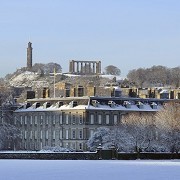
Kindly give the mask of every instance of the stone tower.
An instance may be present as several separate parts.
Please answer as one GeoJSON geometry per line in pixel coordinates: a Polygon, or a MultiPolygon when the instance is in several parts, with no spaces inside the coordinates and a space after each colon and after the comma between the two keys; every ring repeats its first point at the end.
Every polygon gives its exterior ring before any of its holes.
{"type": "Polygon", "coordinates": [[[27,54],[27,68],[29,71],[32,67],[32,51],[33,47],[32,49],[32,43],[30,42],[28,43],[27,54]]]}

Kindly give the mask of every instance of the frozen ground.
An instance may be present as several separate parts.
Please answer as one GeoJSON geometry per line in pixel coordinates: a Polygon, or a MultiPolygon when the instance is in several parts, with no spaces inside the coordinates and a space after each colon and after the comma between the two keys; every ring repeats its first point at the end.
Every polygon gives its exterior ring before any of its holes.
{"type": "Polygon", "coordinates": [[[27,160],[0,160],[0,180],[56,180],[92,180],[180,180],[180,160],[164,161],[146,161],[142,160],[128,161],[122,161],[110,160],[106,161],[102,160],[93,161],[87,160],[27,160]]]}

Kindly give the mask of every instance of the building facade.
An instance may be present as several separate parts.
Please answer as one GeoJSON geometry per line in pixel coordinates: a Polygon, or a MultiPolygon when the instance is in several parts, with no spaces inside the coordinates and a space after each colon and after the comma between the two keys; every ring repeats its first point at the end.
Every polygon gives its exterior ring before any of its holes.
{"type": "Polygon", "coordinates": [[[40,150],[47,146],[60,146],[66,148],[72,149],[78,151],[83,151],[87,150],[86,142],[91,136],[98,127],[107,127],[112,128],[120,123],[121,123],[123,116],[132,112],[136,112],[145,113],[150,115],[154,114],[161,108],[164,101],[155,99],[124,98],[116,98],[108,97],[110,98],[96,97],[70,97],[68,98],[55,98],[33,99],[29,100],[25,105],[15,111],[14,112],[14,124],[19,128],[21,133],[21,137],[16,145],[16,149],[27,150],[40,150]]]}

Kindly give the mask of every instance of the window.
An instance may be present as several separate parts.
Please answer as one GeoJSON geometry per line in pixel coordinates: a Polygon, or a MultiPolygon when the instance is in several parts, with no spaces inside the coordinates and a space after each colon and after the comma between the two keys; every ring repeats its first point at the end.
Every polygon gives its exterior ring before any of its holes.
{"type": "Polygon", "coordinates": [[[43,145],[41,141],[40,144],[40,149],[42,149],[43,145]]]}
{"type": "Polygon", "coordinates": [[[109,124],[109,115],[106,115],[106,124],[109,124]]]}
{"type": "Polygon", "coordinates": [[[32,135],[33,137],[32,131],[30,131],[30,139],[32,139],[32,135]]]}
{"type": "Polygon", "coordinates": [[[82,139],[83,137],[83,135],[82,130],[79,130],[79,139],[82,139]]]}
{"type": "Polygon", "coordinates": [[[59,133],[59,138],[62,139],[62,130],[60,130],[59,133]]]}
{"type": "Polygon", "coordinates": [[[62,115],[61,113],[59,119],[60,117],[59,121],[60,119],[60,125],[63,124],[62,121],[62,115]]]}
{"type": "Polygon", "coordinates": [[[69,117],[68,116],[70,115],[66,114],[66,124],[68,124],[68,119],[69,117]]]}
{"type": "Polygon", "coordinates": [[[48,130],[46,130],[46,137],[44,138],[48,139],[48,130]]]}
{"type": "Polygon", "coordinates": [[[72,117],[72,124],[75,124],[76,122],[76,116],[74,114],[72,117]]]}
{"type": "Polygon", "coordinates": [[[31,115],[30,117],[30,122],[31,126],[33,124],[33,120],[31,115]]]}
{"type": "Polygon", "coordinates": [[[79,143],[79,150],[82,150],[82,143],[79,143]]]}
{"type": "Polygon", "coordinates": [[[34,138],[36,141],[37,137],[37,131],[35,131],[34,134],[34,138]]]}
{"type": "Polygon", "coordinates": [[[114,115],[114,125],[117,125],[118,121],[117,123],[118,116],[116,115],[114,115]]]}
{"type": "Polygon", "coordinates": [[[91,114],[90,117],[90,124],[94,124],[94,114],[91,114]]]}
{"type": "Polygon", "coordinates": [[[26,141],[27,137],[27,131],[24,131],[24,138],[26,141]]]}
{"type": "Polygon", "coordinates": [[[76,137],[76,130],[72,130],[72,139],[75,139],[76,137]]]}
{"type": "Polygon", "coordinates": [[[40,132],[40,139],[44,138],[43,137],[43,134],[41,130],[40,132]]]}
{"type": "Polygon", "coordinates": [[[34,124],[37,125],[37,116],[35,116],[35,120],[34,124]]]}
{"type": "Polygon", "coordinates": [[[53,134],[53,140],[55,140],[55,137],[56,133],[54,129],[53,134]]]}
{"type": "Polygon", "coordinates": [[[68,132],[69,133],[67,129],[66,131],[66,139],[69,139],[68,134],[69,136],[68,132]]]}
{"type": "Polygon", "coordinates": [[[76,143],[72,143],[72,147],[71,145],[72,149],[76,150],[74,149],[76,149],[76,143]]]}
{"type": "Polygon", "coordinates": [[[25,116],[24,123],[26,126],[27,124],[27,116],[25,116]]]}
{"type": "Polygon", "coordinates": [[[82,124],[83,123],[83,119],[81,114],[79,117],[79,124],[82,124]]]}
{"type": "Polygon", "coordinates": [[[98,117],[98,124],[102,124],[102,115],[99,114],[98,117]]]}
{"type": "Polygon", "coordinates": [[[53,125],[57,124],[56,123],[55,115],[53,115],[53,125]]]}

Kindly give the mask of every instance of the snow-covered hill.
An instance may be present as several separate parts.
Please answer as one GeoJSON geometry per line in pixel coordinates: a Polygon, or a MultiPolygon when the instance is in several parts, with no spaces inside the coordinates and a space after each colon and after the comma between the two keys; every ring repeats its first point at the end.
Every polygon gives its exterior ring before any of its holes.
{"type": "Polygon", "coordinates": [[[33,81],[36,81],[39,77],[40,75],[34,72],[26,71],[16,76],[15,74],[9,81],[9,84],[14,87],[31,87],[33,83],[33,81]]]}

